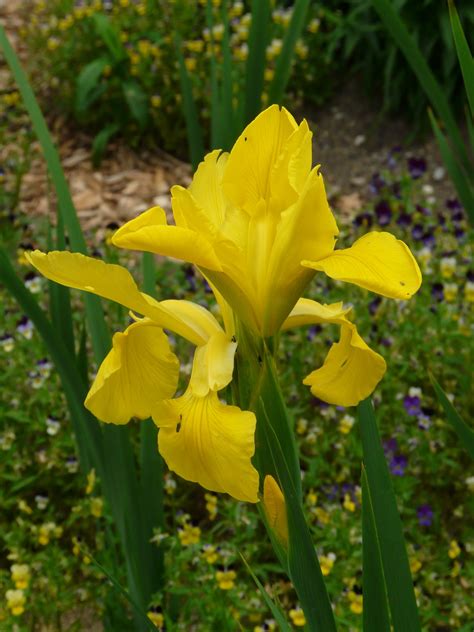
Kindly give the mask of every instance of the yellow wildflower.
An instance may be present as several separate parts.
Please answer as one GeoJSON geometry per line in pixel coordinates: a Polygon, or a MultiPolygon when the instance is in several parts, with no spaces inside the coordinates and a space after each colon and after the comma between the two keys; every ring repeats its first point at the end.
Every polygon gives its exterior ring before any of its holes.
{"type": "Polygon", "coordinates": [[[95,468],[91,469],[87,475],[87,483],[85,491],[86,495],[90,495],[94,489],[96,481],[96,477],[95,468]]]}
{"type": "Polygon", "coordinates": [[[468,281],[465,286],[464,291],[465,299],[469,302],[474,302],[474,284],[472,281],[468,281]]]}
{"type": "Polygon", "coordinates": [[[28,586],[31,578],[30,567],[26,564],[13,564],[10,569],[11,573],[12,580],[15,584],[16,589],[26,589],[28,586]]]}
{"type": "Polygon", "coordinates": [[[195,70],[197,65],[197,61],[196,58],[192,57],[186,57],[185,59],[185,63],[186,69],[190,72],[194,71],[195,70]]]}
{"type": "Polygon", "coordinates": [[[229,590],[233,588],[235,584],[236,574],[232,569],[228,571],[216,571],[215,577],[218,583],[219,588],[223,590],[229,590]]]}
{"type": "Polygon", "coordinates": [[[348,592],[348,598],[350,602],[350,610],[356,614],[361,614],[363,611],[363,596],[352,590],[348,592]]]}
{"type": "Polygon", "coordinates": [[[209,519],[213,521],[216,517],[217,513],[217,496],[212,494],[207,493],[205,494],[206,504],[206,508],[209,514],[209,519]]]}
{"type": "Polygon", "coordinates": [[[318,32],[320,25],[320,20],[317,18],[313,18],[309,23],[307,28],[309,32],[314,33],[318,32]]]}
{"type": "Polygon", "coordinates": [[[98,497],[95,497],[91,499],[90,510],[91,514],[95,517],[99,518],[102,516],[103,510],[103,502],[102,498],[98,497]]]}
{"type": "Polygon", "coordinates": [[[460,555],[461,551],[461,550],[457,541],[455,540],[451,540],[448,551],[448,554],[451,559],[455,559],[456,558],[460,555]]]}
{"type": "Polygon", "coordinates": [[[345,414],[342,418],[339,423],[339,431],[344,434],[348,434],[352,428],[355,422],[355,418],[351,415],[345,414]]]}
{"type": "Polygon", "coordinates": [[[409,561],[410,569],[413,574],[417,573],[420,569],[422,565],[420,561],[417,557],[413,556],[409,558],[409,561]]]}
{"type": "Polygon", "coordinates": [[[458,292],[458,287],[456,283],[446,283],[444,286],[443,290],[445,299],[447,302],[454,302],[456,299],[458,292]]]}
{"type": "Polygon", "coordinates": [[[158,612],[150,611],[146,613],[148,617],[155,626],[157,628],[161,630],[164,624],[164,618],[162,614],[158,612]]]}
{"type": "Polygon", "coordinates": [[[441,259],[440,268],[441,274],[443,278],[448,279],[453,276],[456,269],[456,259],[453,257],[446,257],[441,259]]]}
{"type": "Polygon", "coordinates": [[[25,610],[24,606],[26,602],[26,598],[22,589],[10,590],[12,589],[6,591],[5,595],[7,603],[7,607],[11,612],[12,616],[20,616],[25,610]]]}
{"type": "Polygon", "coordinates": [[[292,622],[296,627],[303,627],[306,625],[306,621],[303,610],[298,607],[289,611],[289,615],[292,622]]]}
{"type": "Polygon", "coordinates": [[[316,507],[311,510],[311,511],[316,517],[319,522],[324,525],[328,524],[330,521],[330,514],[325,510],[321,507],[316,507]]]}
{"type": "Polygon", "coordinates": [[[203,557],[208,564],[214,564],[219,558],[219,554],[215,546],[207,544],[203,546],[203,554],[202,552],[203,557]]]}
{"type": "Polygon", "coordinates": [[[199,527],[195,527],[189,523],[184,523],[183,528],[178,530],[178,536],[182,545],[187,546],[193,545],[199,543],[201,534],[201,531],[199,527]]]}
{"type": "Polygon", "coordinates": [[[334,553],[330,553],[327,555],[323,555],[319,557],[319,560],[321,568],[322,574],[325,576],[329,575],[334,565],[336,559],[336,555],[334,553]]]}
{"type": "Polygon", "coordinates": [[[355,512],[356,506],[351,497],[349,494],[345,494],[343,503],[343,507],[347,510],[351,512],[355,512]]]}
{"type": "Polygon", "coordinates": [[[150,99],[150,100],[152,107],[157,108],[161,106],[162,102],[162,97],[159,95],[152,95],[150,99]]]}

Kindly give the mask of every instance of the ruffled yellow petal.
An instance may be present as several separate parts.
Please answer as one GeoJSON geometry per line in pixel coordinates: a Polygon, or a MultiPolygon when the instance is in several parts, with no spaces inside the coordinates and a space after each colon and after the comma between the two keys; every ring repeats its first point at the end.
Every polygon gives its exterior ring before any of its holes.
{"type": "Polygon", "coordinates": [[[185,326],[194,332],[195,336],[200,338],[201,342],[195,344],[200,345],[208,341],[210,337],[217,333],[222,332],[222,328],[212,313],[201,305],[185,300],[168,299],[160,302],[160,306],[168,311],[185,326]]]}
{"type": "Polygon", "coordinates": [[[421,273],[418,265],[406,244],[387,232],[371,232],[358,239],[350,248],[334,251],[331,255],[319,260],[302,260],[302,265],[324,272],[332,278],[353,283],[384,296],[397,299],[408,299],[418,290],[421,284],[421,273]]]}
{"type": "Polygon", "coordinates": [[[150,252],[164,255],[187,261],[213,269],[220,270],[220,264],[213,251],[212,246],[203,234],[197,232],[184,227],[167,225],[165,210],[155,207],[128,222],[117,231],[112,238],[112,243],[118,247],[150,252]]]}
{"type": "MultiPolygon", "coordinates": [[[[37,250],[25,255],[31,264],[46,277],[62,285],[92,293],[107,299],[115,301],[128,308],[151,319],[164,328],[172,330],[197,345],[205,344],[209,337],[199,330],[199,322],[195,323],[181,320],[180,317],[149,296],[140,292],[129,271],[118,265],[106,263],[100,260],[77,253],[53,251],[48,253],[43,253],[37,250]]],[[[215,319],[216,327],[220,329],[215,319]]]]}
{"type": "MultiPolygon", "coordinates": [[[[224,223],[226,215],[226,209],[228,204],[223,193],[221,183],[224,171],[227,161],[228,153],[223,153],[219,150],[214,150],[205,156],[204,160],[200,163],[191,183],[188,190],[193,197],[199,207],[203,210],[212,226],[218,228],[224,223]]],[[[175,215],[176,223],[179,223],[175,215]]]]}
{"type": "Polygon", "coordinates": [[[99,370],[85,401],[85,406],[100,420],[117,424],[127,423],[131,417],[146,418],[151,415],[152,409],[157,400],[171,398],[176,389],[179,375],[179,361],[170,349],[167,338],[160,327],[147,318],[131,325],[122,333],[116,333],[113,337],[113,347],[100,366],[99,370]]]}
{"type": "Polygon", "coordinates": [[[279,541],[286,547],[288,546],[288,526],[285,501],[283,494],[279,486],[275,480],[271,475],[267,475],[264,480],[263,493],[263,504],[268,523],[270,527],[275,533],[279,541]]]}
{"type": "Polygon", "coordinates": [[[370,349],[358,333],[356,328],[352,323],[342,325],[340,339],[338,343],[333,344],[322,367],[314,371],[306,377],[303,383],[310,386],[313,395],[328,403],[343,406],[354,406],[371,394],[385,373],[386,367],[385,360],[378,354],[370,349]]]}
{"type": "Polygon", "coordinates": [[[231,382],[234,368],[234,358],[237,345],[236,341],[221,331],[214,334],[209,340],[206,345],[196,348],[193,364],[193,368],[190,382],[193,392],[196,396],[203,397],[207,395],[209,390],[216,391],[221,390],[231,382]]]}
{"type": "Polygon", "coordinates": [[[254,414],[236,407],[222,404],[219,400],[216,392],[210,391],[206,397],[197,397],[189,387],[185,394],[180,398],[158,402],[153,412],[153,420],[160,429],[158,439],[159,450],[170,469],[185,479],[197,483],[212,491],[225,492],[239,500],[256,502],[259,482],[258,473],[251,462],[255,447],[254,438],[256,420],[254,414]]]}
{"type": "Polygon", "coordinates": [[[223,189],[226,196],[234,205],[250,213],[261,198],[270,200],[270,176],[275,162],[279,157],[286,141],[297,127],[295,120],[285,108],[280,109],[277,105],[272,105],[254,119],[245,129],[234,145],[228,158],[222,182],[223,189]]]}

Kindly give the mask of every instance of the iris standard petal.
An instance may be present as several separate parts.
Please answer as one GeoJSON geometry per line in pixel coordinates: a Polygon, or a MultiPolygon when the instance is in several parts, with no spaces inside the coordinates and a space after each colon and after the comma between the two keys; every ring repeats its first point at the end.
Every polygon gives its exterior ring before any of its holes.
{"type": "Polygon", "coordinates": [[[197,265],[202,265],[217,270],[221,269],[220,264],[213,251],[212,246],[203,234],[197,232],[184,227],[167,224],[165,211],[159,207],[155,207],[123,225],[112,237],[112,243],[118,247],[155,253],[191,262],[197,265]]]}
{"type": "Polygon", "coordinates": [[[191,183],[188,189],[199,206],[206,214],[210,223],[218,229],[225,221],[227,203],[221,186],[224,170],[227,162],[228,154],[223,153],[219,150],[214,150],[205,156],[204,160],[200,163],[191,183]]]}
{"type": "Polygon", "coordinates": [[[144,419],[151,415],[152,409],[157,400],[172,398],[177,386],[179,373],[179,362],[171,350],[166,336],[160,327],[146,318],[131,325],[122,333],[116,333],[113,337],[113,347],[100,366],[97,375],[85,400],[85,406],[100,420],[117,424],[126,424],[132,416],[144,419]]]}
{"type": "Polygon", "coordinates": [[[196,348],[193,364],[193,368],[190,383],[194,394],[200,397],[206,396],[210,390],[215,391],[221,390],[231,382],[234,368],[234,358],[237,345],[236,341],[222,331],[214,334],[205,345],[196,348]]]}
{"type": "Polygon", "coordinates": [[[79,253],[53,251],[48,253],[43,253],[37,250],[25,255],[30,263],[47,278],[65,286],[89,292],[110,300],[115,301],[128,308],[151,319],[156,323],[179,334],[197,345],[205,344],[209,336],[203,335],[194,323],[188,323],[182,320],[168,309],[148,295],[141,293],[129,272],[121,266],[114,264],[107,264],[101,260],[89,257],[79,253]]]}
{"type": "Polygon", "coordinates": [[[409,299],[419,288],[421,284],[421,273],[418,265],[406,244],[387,232],[370,232],[359,239],[349,248],[335,251],[330,255],[319,260],[302,260],[302,265],[313,269],[322,271],[334,279],[350,282],[389,298],[402,299],[409,299]]]}
{"type": "Polygon", "coordinates": [[[378,354],[370,349],[358,333],[354,324],[344,324],[341,328],[341,334],[339,342],[332,345],[322,367],[314,371],[305,378],[303,383],[310,386],[313,395],[328,403],[343,406],[354,406],[371,394],[385,373],[386,367],[385,360],[378,354]]]}
{"type": "Polygon", "coordinates": [[[272,105],[254,119],[245,129],[235,143],[228,158],[222,182],[224,193],[231,202],[238,207],[250,213],[261,198],[270,200],[270,177],[274,164],[279,157],[285,142],[297,127],[295,120],[285,108],[280,109],[278,105],[272,105]]]}
{"type": "Polygon", "coordinates": [[[185,394],[180,398],[162,401],[157,403],[153,412],[153,420],[160,429],[158,437],[159,450],[170,469],[185,479],[197,483],[212,491],[227,493],[241,501],[258,502],[257,496],[259,481],[258,473],[251,463],[255,448],[254,436],[256,421],[253,412],[243,411],[236,407],[223,404],[219,401],[217,393],[212,391],[205,397],[197,397],[189,387],[185,394]]]}

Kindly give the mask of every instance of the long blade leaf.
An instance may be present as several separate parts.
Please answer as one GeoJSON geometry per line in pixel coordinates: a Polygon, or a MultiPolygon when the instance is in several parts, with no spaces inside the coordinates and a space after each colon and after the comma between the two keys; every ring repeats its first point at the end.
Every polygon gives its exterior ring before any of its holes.
{"type": "Polygon", "coordinates": [[[284,94],[291,72],[291,67],[296,43],[302,32],[305,22],[308,9],[310,4],[309,0],[296,0],[293,9],[291,20],[284,38],[281,52],[277,60],[275,70],[275,74],[269,89],[269,103],[275,103],[282,104],[284,94]]]}
{"type": "Polygon", "coordinates": [[[383,569],[394,632],[421,632],[420,624],[408,559],[403,536],[403,530],[386,460],[380,440],[372,404],[370,398],[359,403],[358,410],[362,440],[364,465],[366,470],[368,487],[372,504],[375,526],[378,536],[383,569]]]}
{"type": "Polygon", "coordinates": [[[467,41],[453,0],[448,0],[450,18],[452,31],[458,58],[462,73],[471,113],[471,116],[474,117],[474,61],[467,41]]]}
{"type": "Polygon", "coordinates": [[[471,170],[470,162],[460,131],[450,106],[442,89],[428,65],[414,39],[401,19],[393,3],[388,0],[371,0],[374,7],[387,30],[393,38],[412,68],[432,105],[445,125],[448,134],[463,165],[467,172],[471,170]]]}
{"type": "Polygon", "coordinates": [[[430,374],[430,378],[436,393],[438,400],[442,407],[446,415],[447,420],[451,425],[457,434],[460,441],[463,446],[470,455],[473,460],[474,458],[474,432],[463,420],[449,400],[447,396],[433,375],[430,374]]]}
{"type": "Polygon", "coordinates": [[[363,632],[390,632],[390,621],[385,580],[380,550],[380,546],[370,494],[365,469],[362,467],[362,522],[363,544],[363,632]]]}
{"type": "Polygon", "coordinates": [[[271,4],[269,0],[253,0],[252,5],[252,18],[248,43],[248,56],[246,64],[244,99],[245,103],[244,115],[245,119],[244,123],[247,124],[260,112],[261,106],[261,99],[264,83],[264,74],[266,62],[266,50],[269,37],[269,30],[271,22],[271,4]]]}

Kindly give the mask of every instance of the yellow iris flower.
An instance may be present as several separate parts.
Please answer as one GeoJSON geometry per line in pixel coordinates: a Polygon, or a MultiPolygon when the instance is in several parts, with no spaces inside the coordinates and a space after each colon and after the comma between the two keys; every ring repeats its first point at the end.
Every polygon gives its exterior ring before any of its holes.
{"type": "Polygon", "coordinates": [[[317,270],[333,278],[347,281],[389,297],[406,300],[420,287],[421,275],[417,264],[406,245],[385,232],[372,232],[359,239],[350,249],[334,250],[338,230],[326,199],[322,176],[317,167],[311,170],[311,133],[305,120],[298,126],[288,111],[272,105],[247,126],[228,155],[217,150],[206,155],[188,189],[178,186],[172,187],[173,224],[169,224],[164,210],[155,206],[122,226],[111,239],[116,246],[166,255],[194,263],[209,281],[220,308],[223,327],[211,312],[189,301],[167,300],[159,302],[139,290],[126,268],[70,252],[33,253],[24,255],[45,277],[64,285],[90,292],[122,304],[133,312],[135,321],[123,333],[114,334],[112,349],[103,361],[84,404],[101,420],[124,425],[134,416],[143,419],[151,416],[159,429],[159,450],[172,471],[213,491],[226,492],[239,499],[254,502],[258,500],[259,477],[250,460],[254,453],[255,414],[221,402],[217,393],[231,383],[237,344],[234,317],[238,318],[257,335],[266,337],[291,327],[316,323],[334,323],[340,326],[340,341],[332,346],[322,367],[312,372],[305,380],[315,395],[328,402],[345,406],[355,405],[373,391],[385,372],[385,360],[365,344],[342,304],[324,305],[300,297],[317,270]],[[174,399],[180,364],[171,350],[163,329],[171,330],[196,345],[191,377],[186,393],[174,399]]]}

